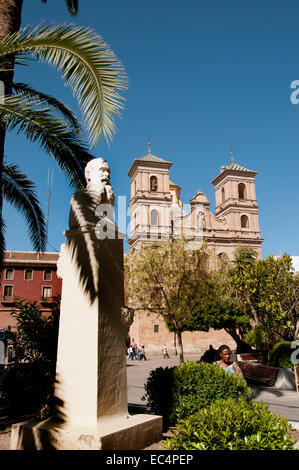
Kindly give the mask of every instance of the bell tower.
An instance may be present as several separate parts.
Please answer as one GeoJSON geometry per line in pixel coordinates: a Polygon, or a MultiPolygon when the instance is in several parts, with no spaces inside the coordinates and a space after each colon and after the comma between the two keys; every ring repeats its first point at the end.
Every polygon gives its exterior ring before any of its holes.
{"type": "Polygon", "coordinates": [[[168,238],[170,231],[170,222],[169,217],[172,200],[172,196],[169,177],[169,170],[172,165],[172,163],[154,155],[151,152],[151,145],[148,141],[148,153],[141,158],[135,159],[128,174],[131,180],[130,220],[130,236],[128,240],[131,249],[137,249],[143,244],[158,239],[168,238]]]}
{"type": "Polygon", "coordinates": [[[211,182],[215,187],[216,209],[216,217],[226,221],[228,227],[231,233],[231,237],[241,244],[252,246],[258,253],[261,258],[261,244],[263,240],[260,236],[258,206],[255,188],[255,178],[257,172],[243,167],[235,162],[233,153],[231,149],[231,161],[230,165],[221,167],[221,173],[211,182]]]}

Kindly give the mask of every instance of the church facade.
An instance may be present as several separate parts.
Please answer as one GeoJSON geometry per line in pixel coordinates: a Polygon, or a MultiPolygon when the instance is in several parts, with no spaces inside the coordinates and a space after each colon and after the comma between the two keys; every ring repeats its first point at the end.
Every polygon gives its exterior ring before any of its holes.
{"type": "MultiPolygon", "coordinates": [[[[246,168],[236,163],[231,151],[231,163],[227,166],[222,166],[219,174],[212,180],[215,190],[215,214],[211,212],[209,199],[199,189],[188,205],[184,205],[180,197],[181,187],[170,180],[170,170],[172,163],[152,154],[149,143],[147,154],[140,158],[135,159],[128,173],[131,185],[130,216],[130,235],[128,241],[131,250],[137,250],[144,244],[150,243],[154,240],[161,240],[184,235],[191,242],[200,244],[205,241],[216,267],[218,259],[224,256],[231,260],[237,247],[241,245],[248,246],[257,252],[257,257],[261,258],[261,247],[263,240],[260,233],[258,207],[255,186],[255,178],[257,172],[246,168]]],[[[167,345],[172,354],[176,349],[176,339],[174,334],[169,332],[161,318],[148,312],[137,312],[129,333],[131,341],[139,345],[144,345],[149,353],[160,354],[163,344],[167,345]]],[[[203,352],[212,344],[214,348],[224,343],[235,349],[235,343],[225,331],[210,331],[208,332],[183,332],[184,352],[189,353],[203,352]]]]}

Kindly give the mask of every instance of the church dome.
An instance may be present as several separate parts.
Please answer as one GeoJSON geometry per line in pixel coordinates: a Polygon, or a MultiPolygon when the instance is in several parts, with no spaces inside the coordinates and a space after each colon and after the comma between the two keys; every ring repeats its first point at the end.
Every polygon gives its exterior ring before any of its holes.
{"type": "Polygon", "coordinates": [[[198,190],[195,196],[191,199],[190,203],[193,204],[199,204],[210,205],[210,203],[208,199],[201,190],[198,190]]]}

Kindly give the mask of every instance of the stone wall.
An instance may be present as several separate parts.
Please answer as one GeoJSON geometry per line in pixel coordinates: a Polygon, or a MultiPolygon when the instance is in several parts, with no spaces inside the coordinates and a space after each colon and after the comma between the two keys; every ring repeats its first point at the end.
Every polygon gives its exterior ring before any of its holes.
{"type": "MultiPolygon", "coordinates": [[[[173,332],[169,332],[162,318],[154,314],[144,311],[140,312],[135,312],[134,321],[130,329],[131,344],[144,345],[147,354],[157,355],[162,354],[161,348],[165,343],[168,347],[169,353],[171,355],[175,354],[175,336],[173,332]]],[[[223,330],[215,330],[211,329],[207,332],[184,332],[182,335],[184,354],[202,354],[212,345],[216,349],[223,344],[227,344],[230,348],[235,349],[236,345],[235,341],[223,330]]]]}

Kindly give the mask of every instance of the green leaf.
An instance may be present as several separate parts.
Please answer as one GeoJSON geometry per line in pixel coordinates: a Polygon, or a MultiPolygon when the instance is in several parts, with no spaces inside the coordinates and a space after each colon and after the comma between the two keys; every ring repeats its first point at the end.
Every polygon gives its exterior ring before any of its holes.
{"type": "Polygon", "coordinates": [[[89,28],[79,27],[72,25],[53,26],[37,27],[33,29],[27,27],[8,37],[0,45],[0,59],[12,54],[16,56],[29,54],[37,57],[40,61],[48,63],[61,73],[67,85],[71,87],[81,109],[89,134],[90,142],[92,146],[97,144],[102,134],[108,142],[116,131],[114,118],[120,116],[120,112],[123,107],[123,99],[117,91],[127,89],[127,79],[123,67],[110,48],[99,35],[89,28]]]}
{"type": "Polygon", "coordinates": [[[3,167],[2,184],[2,192],[4,197],[25,216],[29,230],[29,236],[35,250],[42,252],[46,250],[47,233],[45,220],[38,201],[34,184],[22,173],[17,165],[10,164],[3,167]]]}

